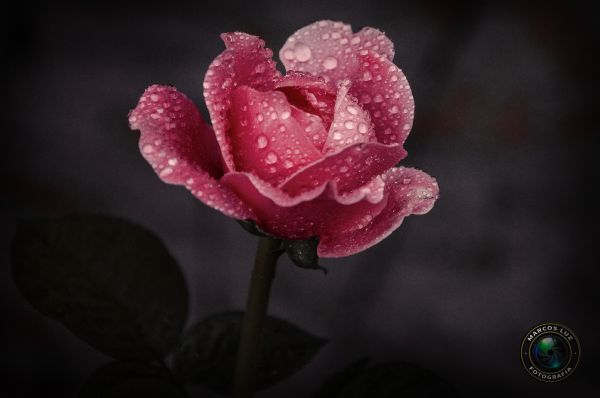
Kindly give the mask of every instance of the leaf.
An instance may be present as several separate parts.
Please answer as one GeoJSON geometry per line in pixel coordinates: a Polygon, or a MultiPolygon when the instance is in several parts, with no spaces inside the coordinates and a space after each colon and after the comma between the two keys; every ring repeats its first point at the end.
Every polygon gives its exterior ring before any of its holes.
{"type": "MultiPolygon", "coordinates": [[[[176,371],[183,379],[196,384],[205,385],[221,394],[230,394],[233,383],[233,377],[242,322],[243,312],[224,312],[209,317],[195,324],[183,340],[181,346],[174,355],[174,366],[176,371]]],[[[283,320],[272,317],[266,317],[256,387],[257,391],[269,387],[299,371],[315,356],[326,341],[314,336],[283,320]]]]}
{"type": "Polygon", "coordinates": [[[366,397],[375,398],[383,398],[452,397],[460,397],[457,391],[448,383],[430,371],[413,364],[398,361],[383,363],[366,369],[366,362],[362,360],[352,365],[343,372],[335,374],[324,383],[322,389],[314,398],[362,398],[366,397]]]}
{"type": "Polygon", "coordinates": [[[97,349],[118,359],[133,360],[157,358],[168,352],[179,339],[187,316],[188,294],[183,276],[175,261],[157,237],[140,226],[115,218],[92,215],[74,215],[55,219],[39,219],[20,223],[12,245],[12,258],[14,279],[21,292],[34,307],[46,315],[59,321],[79,337],[97,349]]]}
{"type": "Polygon", "coordinates": [[[134,397],[157,398],[183,398],[187,396],[182,387],[175,384],[167,370],[159,366],[141,362],[113,362],[99,368],[91,374],[85,383],[79,395],[82,398],[129,398],[134,397]]]}
{"type": "Polygon", "coordinates": [[[312,238],[305,240],[285,240],[283,244],[288,256],[293,263],[300,268],[313,269],[317,269],[321,270],[326,274],[328,270],[318,264],[318,256],[317,254],[318,238],[312,238]]]}

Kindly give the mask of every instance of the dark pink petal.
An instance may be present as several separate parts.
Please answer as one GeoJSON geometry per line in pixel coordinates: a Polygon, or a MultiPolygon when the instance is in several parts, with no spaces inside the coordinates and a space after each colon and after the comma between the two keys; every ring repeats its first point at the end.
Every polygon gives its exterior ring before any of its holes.
{"type": "Polygon", "coordinates": [[[353,35],[350,25],[339,22],[325,20],[316,22],[297,31],[288,39],[280,51],[279,55],[287,71],[301,71],[324,77],[334,87],[341,80],[354,76],[358,63],[355,56],[358,51],[365,49],[369,49],[392,59],[394,54],[393,45],[380,30],[372,28],[366,28],[353,35]]]}
{"type": "Polygon", "coordinates": [[[252,172],[264,180],[276,185],[301,168],[322,158],[321,153],[315,148],[304,129],[296,120],[285,95],[278,91],[261,92],[245,86],[236,89],[232,94],[232,101],[230,115],[231,129],[229,135],[235,166],[235,170],[252,172]]]}
{"type": "Polygon", "coordinates": [[[330,127],[328,137],[324,145],[323,150],[324,154],[334,153],[353,144],[371,142],[376,141],[369,115],[348,92],[351,84],[349,80],[345,80],[340,83],[334,113],[334,119],[330,127]]]}
{"type": "Polygon", "coordinates": [[[289,177],[287,181],[282,184],[281,189],[290,196],[297,196],[302,192],[334,180],[340,193],[349,192],[366,184],[374,178],[395,165],[406,156],[406,151],[399,145],[386,145],[379,143],[361,143],[351,145],[338,152],[328,156],[300,170],[295,174],[289,177]]]}
{"type": "Polygon", "coordinates": [[[396,143],[400,144],[404,143],[412,127],[414,114],[414,101],[409,84],[401,70],[385,57],[371,51],[363,50],[357,54],[360,65],[352,82],[350,93],[356,97],[365,110],[370,114],[378,141],[387,144],[396,143]]]}
{"type": "Polygon", "coordinates": [[[292,71],[277,81],[276,88],[285,93],[290,103],[306,112],[314,114],[321,118],[326,129],[328,129],[332,121],[335,102],[336,100],[336,91],[325,82],[322,78],[313,76],[306,73],[292,71]]]}
{"type": "Polygon", "coordinates": [[[349,233],[335,233],[321,236],[318,251],[319,257],[342,257],[357,253],[371,247],[385,238],[400,226],[404,218],[412,214],[424,214],[431,210],[438,196],[439,191],[437,181],[425,173],[415,169],[401,167],[389,170],[382,177],[385,183],[385,193],[387,197],[386,207],[377,215],[371,218],[366,217],[367,222],[349,233]]]}
{"type": "Polygon", "coordinates": [[[246,202],[257,216],[259,226],[266,231],[274,235],[291,239],[304,239],[324,234],[349,233],[363,223],[365,219],[373,218],[386,207],[386,202],[381,184],[376,181],[359,191],[351,193],[344,197],[340,197],[333,183],[325,185],[306,191],[295,197],[289,196],[250,173],[233,172],[224,176],[222,181],[246,202]]]}
{"type": "Polygon", "coordinates": [[[223,173],[220,152],[213,133],[209,126],[203,121],[199,112],[195,106],[188,98],[173,87],[153,85],[144,92],[136,108],[129,113],[130,128],[141,132],[139,143],[140,150],[145,159],[149,162],[161,179],[167,183],[186,186],[198,199],[229,216],[240,219],[254,218],[250,209],[228,188],[220,184],[217,180],[223,173]]]}
{"type": "Polygon", "coordinates": [[[261,90],[269,90],[273,88],[274,82],[280,75],[275,68],[275,64],[272,60],[272,51],[264,47],[264,41],[257,37],[243,33],[236,32],[221,34],[227,48],[210,65],[204,80],[204,96],[210,115],[217,140],[221,149],[226,166],[229,170],[233,170],[233,161],[230,143],[226,132],[230,129],[228,114],[231,104],[230,96],[234,89],[239,86],[246,85],[261,90]]]}

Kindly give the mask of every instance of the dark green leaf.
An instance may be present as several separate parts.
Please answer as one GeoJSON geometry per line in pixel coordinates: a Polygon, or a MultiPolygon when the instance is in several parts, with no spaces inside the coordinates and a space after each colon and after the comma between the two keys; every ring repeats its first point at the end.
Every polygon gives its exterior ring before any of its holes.
{"type": "Polygon", "coordinates": [[[317,253],[318,239],[315,238],[304,240],[288,240],[284,241],[284,247],[291,261],[298,267],[309,269],[319,269],[326,273],[328,271],[323,267],[319,266],[317,253]]]}
{"type": "MultiPolygon", "coordinates": [[[[184,339],[180,348],[175,354],[174,360],[176,372],[184,379],[197,384],[205,385],[222,394],[229,394],[231,390],[243,314],[242,312],[226,312],[211,316],[193,326],[184,339]]],[[[283,320],[272,317],[267,317],[264,328],[256,390],[264,389],[290,376],[305,366],[318,352],[326,341],[316,337],[283,320]]]]}
{"type": "Polygon", "coordinates": [[[99,350],[118,359],[132,360],[151,359],[168,352],[179,339],[187,316],[188,295],[184,279],[175,261],[157,237],[141,227],[119,219],[92,215],[76,215],[55,219],[39,219],[20,224],[13,242],[12,257],[14,278],[21,292],[32,305],[46,315],[60,321],[75,334],[99,350]]]}
{"type": "Polygon", "coordinates": [[[88,379],[81,390],[79,397],[84,398],[130,398],[134,397],[157,398],[183,398],[187,396],[182,387],[175,384],[170,374],[165,368],[147,363],[139,362],[134,363],[128,362],[114,362],[98,368],[88,379]]]}
{"type": "Polygon", "coordinates": [[[315,398],[362,398],[366,397],[375,398],[415,398],[420,397],[460,397],[456,390],[448,383],[430,371],[415,365],[403,362],[396,361],[377,365],[369,368],[364,368],[365,362],[361,366],[360,362],[351,367],[344,372],[336,374],[325,382],[321,391],[315,398]]]}

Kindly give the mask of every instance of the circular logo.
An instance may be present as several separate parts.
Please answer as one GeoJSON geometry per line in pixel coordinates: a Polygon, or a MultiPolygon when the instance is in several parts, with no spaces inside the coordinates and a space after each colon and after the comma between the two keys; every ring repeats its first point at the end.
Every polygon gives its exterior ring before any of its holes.
{"type": "Polygon", "coordinates": [[[521,347],[521,356],[522,362],[527,372],[536,379],[545,382],[557,382],[562,380],[571,375],[577,366],[580,356],[580,343],[576,336],[570,329],[563,325],[555,323],[547,323],[536,326],[529,331],[523,340],[521,347]]]}

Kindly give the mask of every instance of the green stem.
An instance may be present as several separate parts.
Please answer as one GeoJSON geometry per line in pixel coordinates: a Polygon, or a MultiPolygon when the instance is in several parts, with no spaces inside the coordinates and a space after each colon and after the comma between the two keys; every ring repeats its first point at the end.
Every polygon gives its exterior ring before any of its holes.
{"type": "Polygon", "coordinates": [[[246,311],[244,315],[238,352],[235,374],[234,397],[239,398],[247,398],[252,397],[258,368],[262,332],[267,310],[272,281],[274,277],[277,260],[282,252],[280,240],[268,237],[262,237],[259,242],[247,298],[246,311]]]}

